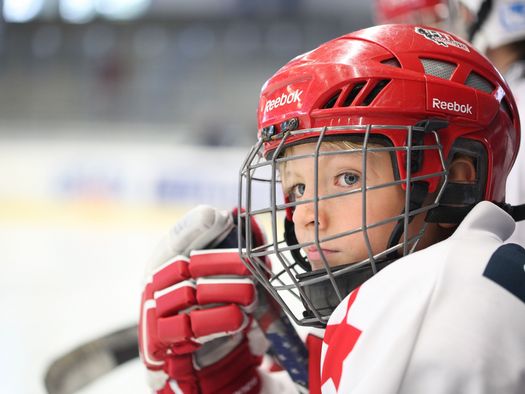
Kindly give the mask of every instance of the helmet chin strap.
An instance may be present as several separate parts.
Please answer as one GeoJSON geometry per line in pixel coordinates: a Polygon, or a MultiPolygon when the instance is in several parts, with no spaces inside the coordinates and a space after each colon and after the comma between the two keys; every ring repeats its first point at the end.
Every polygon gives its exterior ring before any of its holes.
{"type": "MultiPolygon", "coordinates": [[[[290,246],[298,245],[299,243],[296,237],[293,221],[290,220],[285,217],[284,222],[284,238],[287,245],[290,246]]],[[[311,271],[311,266],[309,262],[301,255],[299,247],[298,249],[294,249],[290,250],[290,253],[297,264],[307,272],[311,271]]]]}
{"type": "MultiPolygon", "coordinates": [[[[429,186],[427,182],[419,181],[412,183],[411,192],[410,190],[409,208],[409,212],[419,209],[423,204],[428,194],[428,190],[429,186]]],[[[400,218],[397,222],[391,234],[387,245],[387,249],[392,248],[398,244],[400,239],[404,232],[405,223],[404,218],[400,218]]],[[[389,259],[397,259],[401,257],[397,248],[386,257],[389,259]]],[[[411,223],[415,216],[410,215],[407,223],[411,223]]],[[[403,215],[406,213],[404,209],[401,213],[403,215]]]]}
{"type": "Polygon", "coordinates": [[[505,211],[517,222],[525,220],[525,204],[515,205],[513,205],[505,203],[494,203],[497,205],[505,211]]]}
{"type": "MultiPolygon", "coordinates": [[[[318,278],[325,276],[325,279],[307,285],[303,285],[303,289],[310,302],[314,307],[317,313],[324,317],[328,318],[341,301],[338,296],[324,268],[297,275],[297,279],[301,282],[318,278]]],[[[334,276],[335,282],[339,289],[340,293],[344,296],[349,294],[358,287],[375,274],[370,265],[366,264],[356,268],[345,274],[339,276],[334,276]]],[[[394,261],[393,260],[384,259],[376,261],[376,273],[394,261]]],[[[305,310],[303,313],[303,318],[316,318],[309,305],[302,299],[305,310]]],[[[335,267],[330,271],[335,275],[340,270],[351,266],[353,263],[335,267]]],[[[324,326],[320,321],[318,327],[324,326]]]]}

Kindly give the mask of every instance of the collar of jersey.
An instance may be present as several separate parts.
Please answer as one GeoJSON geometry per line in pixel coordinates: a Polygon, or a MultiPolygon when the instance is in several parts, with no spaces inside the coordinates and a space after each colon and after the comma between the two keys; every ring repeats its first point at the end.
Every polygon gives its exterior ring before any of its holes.
{"type": "Polygon", "coordinates": [[[453,237],[465,235],[474,231],[481,231],[493,233],[495,235],[502,241],[506,240],[513,234],[515,227],[515,223],[512,217],[502,209],[496,205],[488,201],[481,201],[473,208],[460,224],[454,233],[453,237]]]}

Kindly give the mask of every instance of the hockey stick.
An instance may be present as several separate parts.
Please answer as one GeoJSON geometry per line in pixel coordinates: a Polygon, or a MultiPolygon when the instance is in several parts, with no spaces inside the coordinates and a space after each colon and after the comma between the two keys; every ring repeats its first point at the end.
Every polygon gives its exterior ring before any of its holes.
{"type": "Polygon", "coordinates": [[[86,343],[55,359],[47,369],[44,379],[46,389],[49,394],[71,394],[130,360],[138,357],[137,324],[115,331],[86,343]]]}
{"type": "Polygon", "coordinates": [[[254,317],[258,323],[271,345],[269,353],[287,372],[296,385],[300,393],[308,393],[308,353],[305,345],[283,310],[279,308],[265,289],[260,286],[258,288],[259,304],[254,313],[254,317]]]}
{"type": "MultiPolygon", "coordinates": [[[[47,369],[44,380],[45,386],[48,394],[72,394],[127,362],[138,357],[137,324],[115,331],[81,345],[54,360],[47,369]]],[[[288,373],[297,386],[300,393],[306,393],[308,385],[307,351],[305,346],[284,312],[273,304],[265,290],[259,289],[259,305],[254,314],[261,328],[272,345],[270,353],[288,373]]]]}

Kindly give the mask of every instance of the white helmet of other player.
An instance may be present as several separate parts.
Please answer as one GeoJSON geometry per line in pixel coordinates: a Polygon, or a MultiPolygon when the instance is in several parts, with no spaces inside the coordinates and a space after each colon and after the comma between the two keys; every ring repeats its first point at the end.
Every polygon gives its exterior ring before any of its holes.
{"type": "Polygon", "coordinates": [[[453,29],[457,33],[473,43],[476,48],[482,52],[518,41],[525,40],[525,0],[450,0],[457,3],[456,12],[450,15],[455,19],[452,23],[453,29]]]}

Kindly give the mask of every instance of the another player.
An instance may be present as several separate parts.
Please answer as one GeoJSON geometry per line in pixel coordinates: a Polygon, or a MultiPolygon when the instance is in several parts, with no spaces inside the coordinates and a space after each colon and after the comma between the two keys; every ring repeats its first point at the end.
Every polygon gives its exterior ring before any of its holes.
{"type": "Polygon", "coordinates": [[[443,31],[415,25],[382,25],[342,36],[290,61],[263,85],[258,113],[259,139],[241,168],[240,212],[233,215],[202,206],[194,210],[173,228],[153,260],[141,307],[141,354],[159,393],[291,393],[299,391],[283,373],[260,367],[266,347],[253,314],[256,309],[255,277],[299,325],[325,328],[323,340],[308,337],[310,393],[522,393],[525,386],[525,347],[519,344],[525,328],[525,250],[518,245],[502,243],[513,233],[515,219],[524,219],[523,210],[505,204],[505,182],[517,154],[520,136],[517,108],[508,86],[489,61],[466,42],[443,31]],[[230,249],[219,249],[231,245],[236,216],[239,226],[240,256],[230,249]],[[268,243],[257,223],[269,220],[268,243]]]}
{"type": "Polygon", "coordinates": [[[442,28],[446,29],[446,25],[450,19],[450,15],[449,0],[375,0],[374,9],[374,19],[379,24],[403,23],[420,24],[442,28]]]}
{"type": "MultiPolygon", "coordinates": [[[[451,28],[459,34],[470,41],[475,47],[489,58],[500,72],[502,72],[511,88],[517,103],[521,118],[525,117],[525,0],[450,0],[457,10],[452,19],[451,28]]],[[[525,150],[522,145],[515,165],[508,178],[507,195],[507,201],[514,204],[522,202],[525,197],[525,150]]],[[[525,246],[525,222],[518,223],[511,240],[525,246]]]]}

